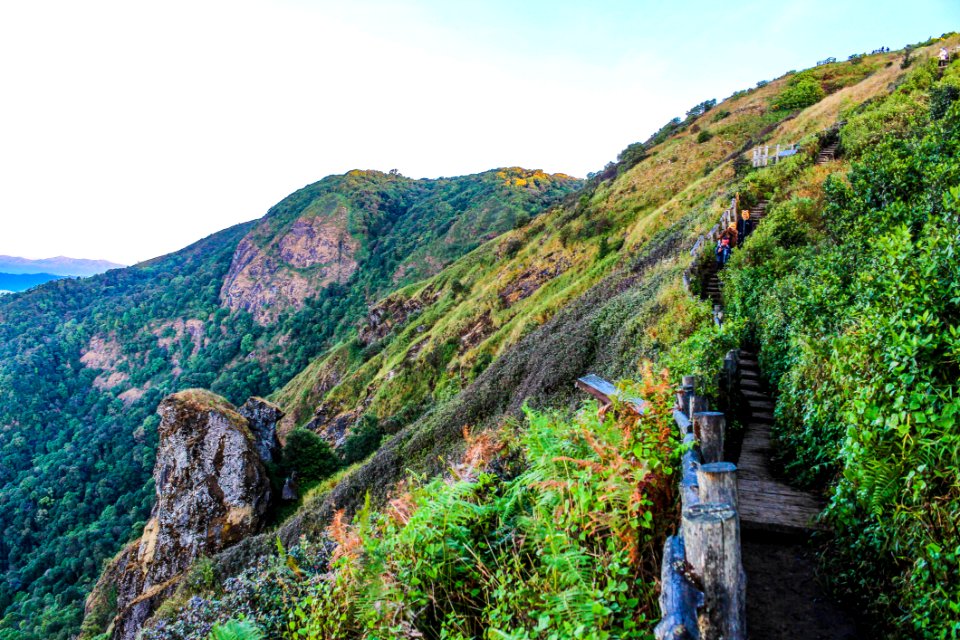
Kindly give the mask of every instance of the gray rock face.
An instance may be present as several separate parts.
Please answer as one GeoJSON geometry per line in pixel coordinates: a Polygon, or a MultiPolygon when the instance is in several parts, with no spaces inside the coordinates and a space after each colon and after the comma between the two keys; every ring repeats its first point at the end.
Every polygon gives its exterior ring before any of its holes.
{"type": "Polygon", "coordinates": [[[284,415],[281,409],[276,405],[258,397],[251,397],[239,408],[239,413],[246,419],[256,442],[256,447],[263,462],[267,463],[279,461],[280,445],[277,433],[277,424],[284,415]]]}
{"type": "MultiPolygon", "coordinates": [[[[213,554],[258,531],[270,499],[270,485],[250,422],[223,398],[202,390],[188,390],[167,397],[160,404],[159,444],[154,472],[157,499],[141,539],[129,545],[107,569],[90,598],[103,588],[117,587],[117,613],[113,627],[113,639],[131,640],[160,603],[172,593],[181,574],[200,556],[213,554]]],[[[266,402],[252,405],[251,415],[272,416],[274,412],[266,402]]]]}

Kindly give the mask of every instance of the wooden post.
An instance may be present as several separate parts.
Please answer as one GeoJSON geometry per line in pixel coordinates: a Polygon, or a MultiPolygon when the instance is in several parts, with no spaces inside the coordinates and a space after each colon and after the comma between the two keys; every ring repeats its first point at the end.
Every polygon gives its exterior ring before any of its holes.
{"type": "Polygon", "coordinates": [[[681,390],[682,394],[680,408],[690,418],[689,408],[690,404],[690,398],[694,396],[696,392],[696,376],[690,375],[682,376],[681,390]]]}
{"type": "MultiPolygon", "coordinates": [[[[706,397],[698,395],[689,396],[688,415],[692,423],[695,421],[694,417],[696,413],[707,411],[708,405],[706,397]]],[[[696,430],[696,426],[694,423],[694,430],[696,430]]]]}
{"type": "Polygon", "coordinates": [[[691,414],[695,435],[700,444],[703,459],[705,463],[718,462],[722,461],[724,456],[725,418],[723,412],[701,410],[691,414]]]}
{"type": "Polygon", "coordinates": [[[737,469],[736,465],[730,462],[713,462],[700,465],[697,471],[698,480],[697,484],[700,501],[706,503],[726,503],[731,505],[734,509],[738,511],[737,469]]]}
{"type": "Polygon", "coordinates": [[[729,351],[724,359],[722,373],[723,407],[727,410],[732,409],[733,388],[735,377],[736,368],[735,351],[729,351]]]}
{"type": "MultiPolygon", "coordinates": [[[[702,462],[699,451],[692,445],[683,455],[681,459],[681,466],[680,489],[682,510],[701,502],[699,487],[699,481],[698,470],[702,462]]],[[[693,445],[694,440],[693,434],[689,433],[683,436],[683,444],[693,445]]]]}
{"type": "Polygon", "coordinates": [[[685,552],[682,536],[669,536],[666,541],[664,547],[661,575],[661,592],[659,601],[662,614],[660,623],[656,627],[654,632],[657,640],[696,640],[699,636],[697,625],[697,610],[703,606],[703,595],[691,582],[684,571],[685,563],[685,552]]]}
{"type": "Polygon", "coordinates": [[[745,576],[742,570],[740,544],[739,522],[735,509],[726,503],[702,503],[691,507],[683,512],[683,528],[686,557],[695,575],[701,582],[704,595],[704,605],[698,612],[698,626],[702,640],[746,640],[745,607],[745,576]]]}

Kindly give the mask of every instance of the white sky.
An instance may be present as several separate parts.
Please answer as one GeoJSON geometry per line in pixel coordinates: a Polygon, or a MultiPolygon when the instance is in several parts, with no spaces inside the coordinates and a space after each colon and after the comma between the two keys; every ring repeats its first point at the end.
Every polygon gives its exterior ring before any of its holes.
{"type": "Polygon", "coordinates": [[[831,55],[839,58],[885,45],[895,48],[960,27],[960,4],[957,0],[749,2],[689,1],[681,8],[652,0],[576,2],[529,0],[355,2],[236,0],[145,1],[0,0],[0,253],[36,258],[64,255],[132,263],[172,251],[232,224],[256,218],[293,190],[328,175],[356,168],[393,169],[412,177],[450,176],[515,165],[581,176],[601,168],[627,146],[704,99],[718,98],[831,55]]]}

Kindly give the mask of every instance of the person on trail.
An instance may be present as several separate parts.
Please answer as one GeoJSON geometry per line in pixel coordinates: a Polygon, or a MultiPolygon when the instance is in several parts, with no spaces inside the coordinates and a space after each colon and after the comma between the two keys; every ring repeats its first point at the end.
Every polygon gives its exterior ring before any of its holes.
{"type": "Polygon", "coordinates": [[[752,231],[754,227],[754,223],[750,218],[750,211],[745,209],[741,213],[741,217],[737,222],[737,233],[738,247],[742,246],[746,238],[752,231]]]}
{"type": "Polygon", "coordinates": [[[738,246],[738,238],[737,223],[732,221],[727,229],[726,229],[721,233],[720,238],[721,240],[726,237],[731,248],[738,246]]]}
{"type": "Polygon", "coordinates": [[[716,260],[719,268],[723,268],[729,259],[731,252],[730,237],[721,237],[718,243],[716,251],[716,260]]]}
{"type": "Polygon", "coordinates": [[[941,47],[938,55],[939,63],[939,67],[943,67],[947,66],[949,59],[949,53],[947,47],[941,47]]]}

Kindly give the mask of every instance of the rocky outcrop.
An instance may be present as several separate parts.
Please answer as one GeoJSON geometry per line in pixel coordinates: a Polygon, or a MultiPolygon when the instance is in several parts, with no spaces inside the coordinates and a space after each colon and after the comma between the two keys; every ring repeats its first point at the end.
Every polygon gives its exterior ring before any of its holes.
{"type": "Polygon", "coordinates": [[[359,327],[358,340],[365,345],[369,345],[387,336],[393,329],[404,325],[411,316],[419,312],[426,306],[434,302],[439,298],[443,291],[430,286],[414,297],[409,298],[398,295],[386,298],[370,308],[365,323],[359,327]]]}
{"type": "Polygon", "coordinates": [[[252,399],[243,406],[244,415],[222,398],[204,390],[188,390],[167,397],[160,404],[159,444],[154,471],[156,502],[141,539],[126,547],[105,571],[87,604],[88,615],[96,602],[103,601],[103,593],[116,588],[117,614],[113,622],[112,638],[120,640],[132,640],[143,623],[163,600],[171,594],[180,576],[198,557],[215,553],[258,531],[270,499],[270,483],[259,451],[275,452],[275,424],[280,414],[277,408],[260,399],[252,399]]]}
{"type": "Polygon", "coordinates": [[[280,446],[277,431],[277,425],[284,414],[278,406],[266,400],[256,397],[252,397],[243,404],[239,410],[240,415],[247,420],[251,432],[254,437],[256,449],[262,461],[266,463],[279,462],[280,446]]]}
{"type": "Polygon", "coordinates": [[[531,295],[547,282],[563,274],[571,265],[570,259],[562,255],[551,254],[542,259],[540,264],[529,267],[518,276],[498,294],[505,308],[508,308],[517,302],[531,295]]]}
{"type": "Polygon", "coordinates": [[[331,213],[308,211],[284,231],[272,236],[269,227],[273,222],[267,217],[240,242],[234,254],[230,269],[221,288],[220,296],[222,305],[234,311],[247,310],[261,324],[273,322],[282,310],[289,308],[299,309],[306,299],[317,294],[330,283],[345,283],[358,267],[354,255],[360,246],[347,230],[348,215],[345,207],[340,206],[331,213]]]}

